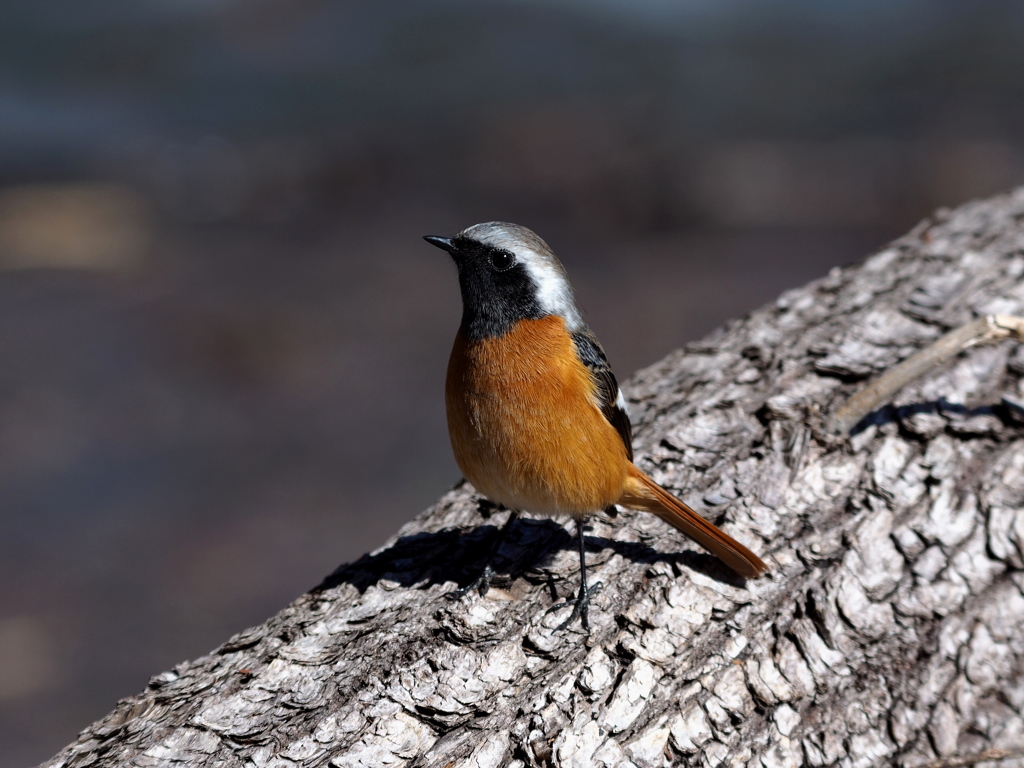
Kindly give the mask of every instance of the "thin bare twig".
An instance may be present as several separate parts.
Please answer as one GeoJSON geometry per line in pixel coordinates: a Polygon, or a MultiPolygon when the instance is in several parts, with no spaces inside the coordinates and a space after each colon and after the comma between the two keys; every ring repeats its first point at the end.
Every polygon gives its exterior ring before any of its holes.
{"type": "Polygon", "coordinates": [[[963,350],[977,344],[994,342],[1009,338],[1024,342],[1024,319],[1006,315],[990,315],[951,331],[926,348],[915,354],[870,383],[855,394],[831,416],[829,428],[838,435],[847,433],[880,404],[887,401],[904,386],[930,370],[944,363],[963,350]]]}

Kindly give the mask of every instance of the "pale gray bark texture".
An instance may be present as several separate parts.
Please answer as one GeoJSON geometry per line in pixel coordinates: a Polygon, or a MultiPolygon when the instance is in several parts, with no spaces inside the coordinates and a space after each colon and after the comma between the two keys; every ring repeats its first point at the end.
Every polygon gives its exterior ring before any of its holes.
{"type": "Polygon", "coordinates": [[[591,577],[605,586],[592,604],[590,640],[577,629],[553,632],[566,613],[544,611],[578,587],[578,565],[568,526],[526,518],[515,525],[500,552],[499,569],[511,577],[487,595],[450,603],[444,595],[477,574],[504,513],[487,511],[467,486],[456,488],[399,532],[385,547],[343,568],[267,622],[233,638],[211,654],[153,678],[147,691],[122,702],[46,766],[338,766],[717,766],[913,766],[990,747],[1024,747],[1024,419],[1018,411],[1024,351],[1013,343],[973,348],[909,387],[850,440],[832,438],[819,425],[862,383],[950,329],[987,313],[1024,314],[1024,191],[939,214],[861,265],[836,270],[640,373],[624,386],[634,415],[638,464],[765,558],[770,574],[745,584],[655,517],[626,512],[613,520],[593,519],[587,540],[591,577]]]}

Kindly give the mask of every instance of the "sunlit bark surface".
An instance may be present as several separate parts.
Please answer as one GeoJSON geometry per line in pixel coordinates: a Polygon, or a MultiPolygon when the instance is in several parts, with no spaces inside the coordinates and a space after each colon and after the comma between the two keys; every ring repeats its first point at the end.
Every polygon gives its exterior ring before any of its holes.
{"type": "Polygon", "coordinates": [[[659,520],[631,512],[591,521],[587,541],[590,578],[604,585],[591,607],[592,633],[552,631],[566,613],[544,611],[576,590],[579,573],[569,526],[527,518],[515,524],[499,553],[498,571],[507,577],[486,595],[452,602],[444,595],[475,576],[506,513],[486,509],[467,486],[456,488],[399,531],[384,548],[340,569],[264,624],[237,635],[211,654],[154,677],[146,691],[119,704],[46,766],[432,766],[912,766],[995,747],[1024,747],[1024,416],[1019,407],[1024,350],[1012,343],[970,349],[898,394],[895,406],[874,412],[851,439],[835,439],[824,430],[825,417],[867,380],[958,325],[988,313],[1024,314],[1024,191],[939,214],[860,265],[830,273],[641,372],[624,386],[636,426],[637,463],[766,559],[769,575],[746,584],[659,520]]]}

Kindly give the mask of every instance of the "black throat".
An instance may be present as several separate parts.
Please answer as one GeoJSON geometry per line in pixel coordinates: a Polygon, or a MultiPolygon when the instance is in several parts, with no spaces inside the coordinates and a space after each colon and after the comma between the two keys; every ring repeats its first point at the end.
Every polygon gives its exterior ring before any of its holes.
{"type": "Polygon", "coordinates": [[[520,262],[502,272],[494,269],[489,258],[496,249],[473,241],[457,241],[459,251],[452,256],[456,262],[463,303],[463,312],[460,331],[471,340],[479,340],[501,336],[510,331],[519,320],[542,318],[547,313],[543,311],[536,297],[537,287],[524,265],[520,262]]]}

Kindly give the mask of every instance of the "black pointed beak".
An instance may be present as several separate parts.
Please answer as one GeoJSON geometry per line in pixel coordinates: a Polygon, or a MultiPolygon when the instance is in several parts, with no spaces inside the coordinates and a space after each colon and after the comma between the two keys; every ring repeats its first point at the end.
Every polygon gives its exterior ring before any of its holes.
{"type": "Polygon", "coordinates": [[[436,236],[424,236],[424,240],[433,245],[446,251],[450,254],[454,255],[457,249],[456,249],[453,238],[448,238],[436,236]]]}

